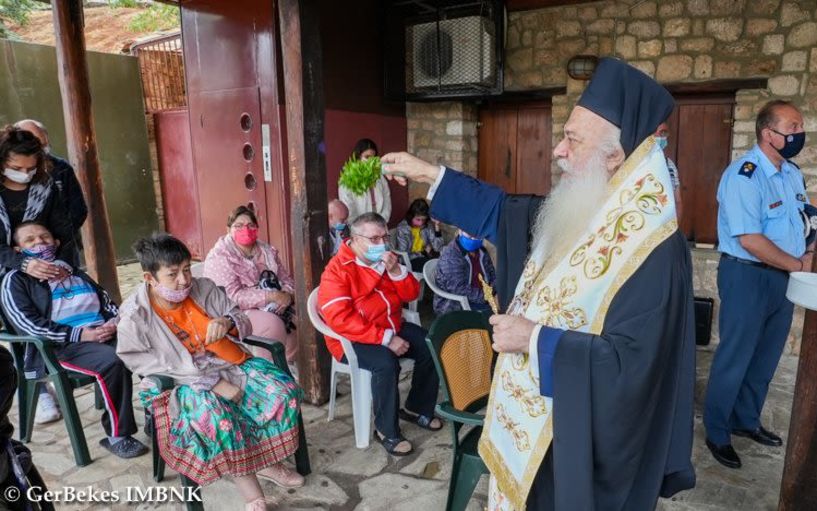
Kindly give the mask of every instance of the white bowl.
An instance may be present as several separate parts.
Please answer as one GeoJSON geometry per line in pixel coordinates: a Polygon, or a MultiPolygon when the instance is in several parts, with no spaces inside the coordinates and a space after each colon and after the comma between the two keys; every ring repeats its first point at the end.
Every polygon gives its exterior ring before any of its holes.
{"type": "Polygon", "coordinates": [[[807,309],[813,310],[817,311],[817,273],[801,272],[792,272],[790,275],[786,296],[790,301],[807,309]]]}

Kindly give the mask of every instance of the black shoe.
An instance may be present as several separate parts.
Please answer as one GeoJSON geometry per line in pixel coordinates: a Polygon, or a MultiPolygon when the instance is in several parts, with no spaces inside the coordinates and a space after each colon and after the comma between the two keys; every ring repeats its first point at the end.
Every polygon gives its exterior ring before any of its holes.
{"type": "Polygon", "coordinates": [[[104,438],[100,440],[99,444],[110,452],[119,457],[125,459],[137,457],[142,455],[148,452],[148,447],[143,444],[131,436],[128,436],[112,445],[108,438],[104,438]]]}
{"type": "Polygon", "coordinates": [[[727,444],[719,447],[707,439],[706,444],[713,456],[718,462],[727,467],[736,469],[742,466],[741,460],[731,444],[727,444]]]}
{"type": "Polygon", "coordinates": [[[775,447],[782,446],[783,442],[779,436],[772,432],[771,432],[760,426],[759,428],[753,431],[749,430],[733,430],[731,434],[738,436],[750,438],[752,440],[763,445],[775,447]]]}

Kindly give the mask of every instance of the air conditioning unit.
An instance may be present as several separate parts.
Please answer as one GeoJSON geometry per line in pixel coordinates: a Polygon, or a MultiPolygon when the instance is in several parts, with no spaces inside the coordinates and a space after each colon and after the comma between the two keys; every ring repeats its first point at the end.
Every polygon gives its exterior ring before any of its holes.
{"type": "Polygon", "coordinates": [[[419,23],[410,27],[412,44],[406,49],[411,53],[407,57],[412,64],[414,89],[419,90],[435,88],[449,89],[478,85],[490,86],[495,83],[497,70],[495,51],[495,37],[494,22],[484,16],[468,16],[457,18],[443,19],[438,22],[419,23]]]}

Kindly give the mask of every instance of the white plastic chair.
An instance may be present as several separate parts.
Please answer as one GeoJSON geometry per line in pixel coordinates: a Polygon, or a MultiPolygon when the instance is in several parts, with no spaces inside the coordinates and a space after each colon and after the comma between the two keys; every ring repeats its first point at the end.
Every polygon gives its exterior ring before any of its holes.
{"type": "Polygon", "coordinates": [[[420,291],[417,299],[408,303],[408,309],[411,311],[417,311],[419,301],[423,298],[425,288],[424,283],[424,277],[423,272],[416,272],[412,270],[411,260],[407,252],[392,250],[401,260],[403,265],[406,267],[407,271],[411,272],[418,281],[420,285],[420,291]]]}
{"type": "MultiPolygon", "coordinates": [[[[334,420],[337,380],[337,375],[341,373],[350,375],[352,406],[356,448],[366,449],[370,443],[372,426],[372,411],[371,372],[359,367],[357,358],[350,341],[332,330],[320,316],[317,306],[317,296],[319,288],[315,288],[308,297],[308,313],[313,326],[324,335],[340,340],[347,361],[346,365],[332,357],[332,363],[330,379],[330,397],[328,413],[328,421],[334,420]]],[[[403,316],[406,321],[420,325],[418,312],[403,309],[403,316]]],[[[406,370],[413,366],[413,360],[406,358],[400,359],[401,370],[406,370]]]]}
{"type": "Polygon", "coordinates": [[[466,296],[454,294],[444,291],[436,285],[436,272],[439,259],[431,259],[424,264],[423,271],[425,280],[433,292],[435,294],[445,299],[457,301],[463,309],[470,311],[470,305],[466,296]]]}

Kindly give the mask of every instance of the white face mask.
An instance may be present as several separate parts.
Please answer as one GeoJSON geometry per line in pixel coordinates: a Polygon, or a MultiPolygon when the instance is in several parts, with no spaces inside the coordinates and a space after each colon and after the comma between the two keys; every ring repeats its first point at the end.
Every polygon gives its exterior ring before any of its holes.
{"type": "Polygon", "coordinates": [[[4,176],[14,182],[21,184],[27,184],[33,179],[35,172],[28,173],[28,172],[19,171],[14,169],[6,168],[3,172],[4,176]]]}

